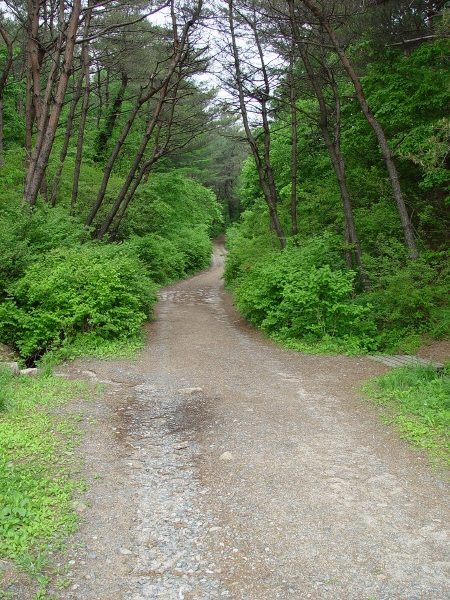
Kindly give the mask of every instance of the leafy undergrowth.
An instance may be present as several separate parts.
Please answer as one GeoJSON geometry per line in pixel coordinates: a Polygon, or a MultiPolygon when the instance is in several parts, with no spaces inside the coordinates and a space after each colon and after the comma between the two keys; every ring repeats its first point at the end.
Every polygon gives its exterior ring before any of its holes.
{"type": "Polygon", "coordinates": [[[410,441],[416,446],[428,450],[432,462],[446,467],[450,466],[450,364],[443,371],[436,371],[433,367],[421,366],[398,368],[393,369],[381,377],[373,379],[366,383],[363,390],[368,397],[372,399],[379,405],[386,407],[385,420],[393,425],[399,430],[402,437],[410,441]]]}
{"type": "Polygon", "coordinates": [[[0,558],[13,560],[18,568],[27,572],[34,580],[36,585],[44,590],[48,579],[45,568],[49,554],[60,548],[64,537],[76,529],[77,519],[76,512],[72,505],[74,494],[84,489],[84,484],[79,475],[79,461],[74,454],[74,447],[78,444],[77,423],[78,415],[57,416],[54,409],[75,398],[90,398],[93,392],[82,382],[73,382],[43,374],[34,378],[18,377],[0,368],[0,558]]]}

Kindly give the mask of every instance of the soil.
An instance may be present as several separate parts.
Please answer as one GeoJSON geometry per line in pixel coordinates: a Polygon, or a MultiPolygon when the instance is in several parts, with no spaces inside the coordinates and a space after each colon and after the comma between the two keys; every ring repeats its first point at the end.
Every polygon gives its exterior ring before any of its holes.
{"type": "MultiPolygon", "coordinates": [[[[93,401],[72,402],[64,410],[84,412],[82,453],[88,490],[74,505],[80,514],[80,529],[68,542],[68,555],[53,557],[68,572],[49,583],[49,595],[69,600],[195,600],[222,598],[241,600],[307,599],[336,600],[450,600],[450,486],[447,473],[433,471],[425,454],[410,447],[381,422],[378,410],[362,399],[359,390],[362,381],[385,372],[388,368],[365,357],[305,355],[280,349],[238,317],[221,282],[223,246],[217,245],[210,270],[162,290],[154,321],[148,325],[148,345],[135,361],[76,361],[58,368],[59,376],[103,382],[104,392],[93,401]]],[[[31,598],[31,585],[21,576],[12,581],[11,569],[4,563],[6,589],[15,598],[31,598]]],[[[442,362],[450,360],[450,343],[425,348],[420,355],[442,362]]]]}

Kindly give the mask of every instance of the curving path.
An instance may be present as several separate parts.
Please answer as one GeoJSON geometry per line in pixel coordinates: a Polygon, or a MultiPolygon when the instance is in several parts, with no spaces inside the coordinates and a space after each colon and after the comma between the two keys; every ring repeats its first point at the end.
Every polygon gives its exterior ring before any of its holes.
{"type": "Polygon", "coordinates": [[[223,248],[218,244],[210,270],[162,290],[154,321],[148,327],[149,344],[136,362],[106,361],[77,362],[60,370],[62,375],[106,382],[104,396],[83,408],[89,413],[84,448],[89,491],[81,500],[82,524],[69,553],[71,585],[59,593],[61,598],[153,600],[229,598],[239,600],[309,599],[334,600],[442,600],[450,598],[450,535],[449,484],[444,477],[433,473],[424,454],[410,449],[380,422],[378,412],[358,398],[358,383],[386,369],[368,359],[303,355],[281,350],[243,322],[235,313],[221,283],[223,248]]]}

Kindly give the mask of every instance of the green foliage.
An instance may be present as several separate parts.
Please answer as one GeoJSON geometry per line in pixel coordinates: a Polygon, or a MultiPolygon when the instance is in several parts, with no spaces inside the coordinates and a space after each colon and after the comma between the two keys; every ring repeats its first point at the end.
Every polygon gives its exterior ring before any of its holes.
{"type": "Polygon", "coordinates": [[[26,268],[38,259],[41,255],[52,249],[59,247],[66,248],[75,247],[88,238],[89,231],[74,219],[68,216],[64,209],[57,207],[52,209],[45,205],[40,203],[32,210],[17,199],[0,205],[0,298],[4,295],[5,289],[12,283],[22,276],[26,268]]]}
{"type": "Polygon", "coordinates": [[[141,237],[134,235],[128,240],[128,244],[136,253],[139,258],[146,266],[151,277],[154,282],[161,285],[165,285],[185,276],[186,256],[177,246],[174,242],[155,233],[151,233],[141,237]]]}
{"type": "Polygon", "coordinates": [[[415,366],[416,367],[395,368],[379,378],[372,380],[365,387],[365,393],[379,404],[387,408],[387,419],[399,429],[403,437],[419,447],[429,450],[432,458],[442,460],[449,465],[450,461],[450,379],[448,369],[443,372],[437,372],[433,367],[415,366]]]}
{"type": "Polygon", "coordinates": [[[374,307],[374,315],[381,333],[380,346],[388,350],[397,350],[401,341],[403,351],[410,351],[416,349],[404,345],[415,340],[416,345],[420,345],[420,334],[427,334],[438,339],[450,336],[450,262],[448,253],[427,252],[414,261],[401,260],[394,256],[388,257],[384,256],[373,262],[374,269],[373,288],[365,297],[374,307]]]}
{"type": "Polygon", "coordinates": [[[73,248],[59,248],[51,251],[28,267],[23,277],[8,288],[9,297],[0,307],[0,335],[2,340],[18,349],[21,355],[27,359],[38,358],[44,351],[56,349],[61,346],[72,343],[81,336],[106,340],[125,339],[136,334],[142,322],[146,320],[156,300],[155,289],[144,266],[130,249],[115,245],[86,245],[73,248]]]}
{"type": "Polygon", "coordinates": [[[6,411],[0,414],[0,556],[14,559],[22,566],[42,563],[46,552],[57,548],[59,539],[75,529],[77,518],[71,504],[74,492],[83,488],[82,482],[73,477],[74,463],[73,448],[77,441],[74,436],[75,428],[72,418],[58,419],[50,409],[63,404],[75,396],[91,394],[85,384],[46,376],[34,378],[16,378],[8,371],[0,369],[0,385],[7,393],[6,411]]]}
{"type": "Polygon", "coordinates": [[[340,263],[334,237],[326,235],[311,239],[297,247],[293,245],[282,252],[275,252],[248,269],[246,277],[241,279],[235,289],[235,300],[238,310],[252,322],[260,326],[263,330],[279,339],[301,339],[307,344],[314,344],[325,337],[343,340],[359,336],[360,347],[369,346],[373,342],[370,336],[375,332],[370,317],[370,308],[351,300],[350,296],[353,286],[354,272],[330,266],[340,263]]]}
{"type": "Polygon", "coordinates": [[[194,228],[180,228],[173,236],[173,243],[182,254],[185,260],[185,274],[192,274],[207,267],[210,263],[212,251],[212,245],[205,227],[199,226],[194,228]]]}
{"type": "Polygon", "coordinates": [[[125,239],[133,234],[143,236],[149,233],[154,233],[170,239],[175,235],[178,229],[202,226],[208,234],[213,222],[221,219],[220,208],[213,193],[193,179],[185,176],[179,170],[166,173],[153,173],[147,182],[139,187],[128,210],[126,219],[121,229],[121,236],[125,239]]]}
{"type": "Polygon", "coordinates": [[[169,173],[154,173],[148,183],[143,185],[138,189],[126,219],[121,230],[122,239],[129,239],[142,259],[148,266],[154,280],[163,284],[185,275],[195,272],[208,266],[212,249],[210,239],[210,233],[214,223],[221,220],[220,206],[212,192],[194,180],[185,176],[180,172],[173,171],[169,173]],[[145,241],[137,242],[137,236],[145,241]],[[161,266],[162,272],[156,273],[161,266]]]}

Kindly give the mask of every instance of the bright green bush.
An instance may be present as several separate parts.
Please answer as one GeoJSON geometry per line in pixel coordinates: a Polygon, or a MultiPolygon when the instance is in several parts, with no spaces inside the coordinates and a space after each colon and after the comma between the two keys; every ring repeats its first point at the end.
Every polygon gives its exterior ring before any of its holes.
{"type": "Polygon", "coordinates": [[[428,334],[436,338],[444,338],[450,336],[450,261],[447,253],[428,252],[421,255],[418,259],[401,264],[396,258],[373,261],[378,268],[373,277],[373,290],[364,296],[373,305],[375,318],[381,335],[381,346],[387,349],[393,349],[410,336],[417,338],[417,344],[420,345],[420,334],[428,334]]]}
{"type": "Polygon", "coordinates": [[[90,235],[88,229],[69,216],[64,209],[57,207],[52,209],[46,205],[40,203],[32,209],[25,205],[19,199],[0,205],[0,299],[4,294],[6,287],[22,276],[26,268],[46,252],[57,247],[76,247],[90,235]]]}
{"type": "Polygon", "coordinates": [[[87,244],[76,248],[59,248],[50,252],[27,268],[23,277],[9,287],[9,297],[0,307],[0,335],[2,341],[15,347],[23,358],[35,359],[46,351],[67,344],[82,336],[92,336],[107,340],[124,339],[134,334],[149,315],[156,301],[155,288],[143,264],[130,249],[115,245],[106,246],[87,244]]]}
{"type": "Polygon", "coordinates": [[[370,307],[354,302],[351,298],[355,273],[341,268],[333,269],[330,265],[340,263],[338,256],[333,256],[333,237],[327,235],[311,240],[300,248],[293,246],[282,252],[275,253],[248,269],[246,277],[241,279],[235,289],[235,300],[237,308],[244,316],[270,334],[282,339],[303,339],[312,343],[327,337],[343,338],[360,335],[363,346],[373,343],[374,325],[371,319],[370,307]]]}
{"type": "Polygon", "coordinates": [[[185,261],[185,265],[184,269],[186,274],[191,274],[208,267],[210,263],[212,251],[212,245],[205,227],[199,226],[194,228],[180,228],[172,238],[172,242],[183,256],[185,261]]]}
{"type": "Polygon", "coordinates": [[[134,236],[128,241],[129,246],[134,250],[140,259],[144,262],[153,281],[161,285],[167,284],[183,277],[185,273],[186,261],[186,257],[176,246],[173,242],[157,234],[148,234],[142,237],[134,236]]]}

